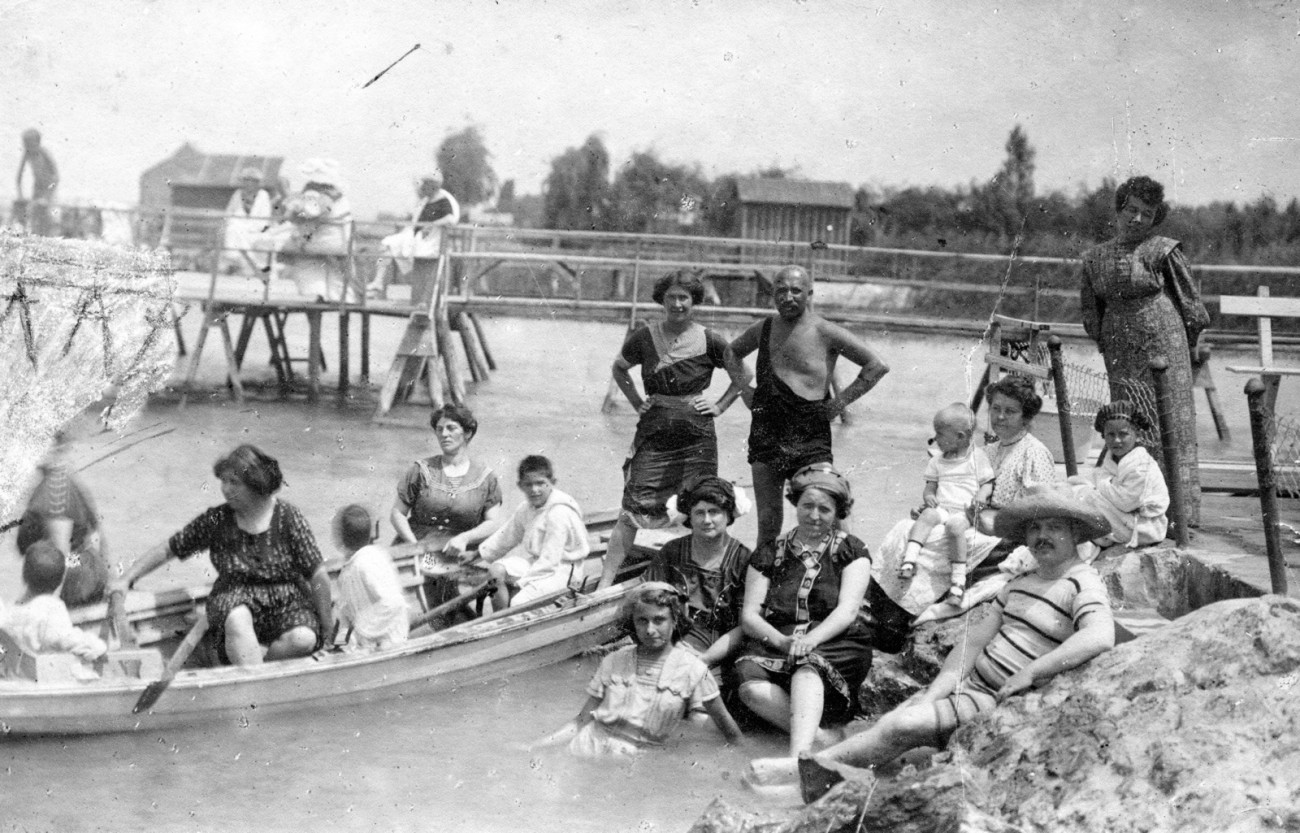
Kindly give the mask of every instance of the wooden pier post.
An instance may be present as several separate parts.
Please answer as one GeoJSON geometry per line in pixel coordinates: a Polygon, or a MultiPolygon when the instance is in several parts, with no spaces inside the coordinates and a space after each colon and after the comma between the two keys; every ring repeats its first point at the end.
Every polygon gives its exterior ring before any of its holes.
{"type": "Polygon", "coordinates": [[[1272,460],[1272,413],[1267,402],[1267,387],[1259,378],[1250,378],[1245,387],[1250,417],[1252,441],[1263,521],[1263,528],[1272,589],[1274,593],[1286,594],[1288,587],[1285,560],[1281,548],[1279,525],[1280,518],[1277,501],[1276,478],[1272,460]]]}
{"type": "Polygon", "coordinates": [[[481,348],[489,370],[494,371],[498,369],[482,327],[476,314],[467,310],[465,313],[469,319],[475,331],[478,343],[481,348]]]}
{"type": "Polygon", "coordinates": [[[474,326],[467,311],[462,310],[455,315],[454,327],[459,331],[469,364],[472,376],[476,382],[486,381],[490,375],[490,369],[480,341],[478,331],[474,326]]]}
{"type": "Polygon", "coordinates": [[[1164,462],[1164,472],[1170,497],[1169,515],[1177,547],[1186,547],[1189,543],[1189,532],[1186,520],[1186,506],[1183,491],[1183,480],[1179,475],[1184,462],[1181,448],[1176,444],[1173,420],[1173,403],[1167,377],[1168,361],[1162,356],[1156,356],[1149,361],[1155,384],[1158,416],[1164,462]]]}
{"type": "Polygon", "coordinates": [[[1078,474],[1078,467],[1069,400],[1062,356],[1062,342],[1059,336],[1053,335],[1048,338],[1048,345],[1053,383],[1058,413],[1058,418],[1067,475],[1072,477],[1078,474]]]}

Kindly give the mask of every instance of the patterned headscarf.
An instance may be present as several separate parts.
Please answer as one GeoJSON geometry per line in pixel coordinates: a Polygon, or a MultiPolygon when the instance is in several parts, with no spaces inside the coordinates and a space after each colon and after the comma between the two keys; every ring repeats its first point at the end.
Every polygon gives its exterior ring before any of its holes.
{"type": "Polygon", "coordinates": [[[1094,421],[1094,429],[1099,433],[1103,433],[1107,421],[1117,419],[1126,420],[1139,430],[1150,430],[1152,426],[1149,417],[1136,407],[1133,403],[1126,400],[1115,400],[1100,408],[1094,421]]]}
{"type": "Polygon", "coordinates": [[[790,478],[787,499],[793,504],[797,504],[799,498],[807,488],[816,488],[825,492],[834,498],[840,510],[838,514],[842,518],[846,517],[853,503],[850,485],[846,478],[835,470],[827,463],[816,463],[800,469],[790,478]]]}

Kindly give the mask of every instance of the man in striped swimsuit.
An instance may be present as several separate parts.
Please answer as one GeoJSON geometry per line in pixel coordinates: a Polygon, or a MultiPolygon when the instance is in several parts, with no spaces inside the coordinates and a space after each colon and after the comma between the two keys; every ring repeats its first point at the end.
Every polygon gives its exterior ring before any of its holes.
{"type": "Polygon", "coordinates": [[[1107,591],[1095,570],[1077,557],[1076,544],[1106,534],[1109,524],[1104,517],[1066,491],[1046,486],[1032,490],[998,514],[996,531],[1000,537],[1027,544],[1037,561],[1037,570],[1008,582],[984,617],[968,629],[965,643],[954,647],[932,685],[884,716],[870,729],[797,763],[805,800],[814,800],[842,778],[841,766],[866,767],[881,766],[914,747],[943,745],[959,725],[992,708],[1006,698],[1043,684],[1060,673],[1083,664],[1114,646],[1114,625],[1107,591]]]}

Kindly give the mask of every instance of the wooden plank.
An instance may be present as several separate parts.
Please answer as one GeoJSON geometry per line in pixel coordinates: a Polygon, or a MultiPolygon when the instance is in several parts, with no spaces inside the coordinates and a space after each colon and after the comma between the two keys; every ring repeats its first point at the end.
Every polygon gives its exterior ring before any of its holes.
{"type": "Polygon", "coordinates": [[[1050,379],[1050,370],[1045,367],[1012,360],[990,352],[986,354],[984,360],[986,364],[1011,372],[1019,373],[1041,379],[1050,379]]]}
{"type": "Polygon", "coordinates": [[[1221,295],[1219,299],[1219,309],[1221,314],[1230,315],[1268,317],[1300,318],[1300,297],[1239,296],[1221,295]]]}
{"type": "Polygon", "coordinates": [[[1271,366],[1267,367],[1259,366],[1228,366],[1226,369],[1230,372],[1253,375],[1300,376],[1300,367],[1285,367],[1271,366]]]}

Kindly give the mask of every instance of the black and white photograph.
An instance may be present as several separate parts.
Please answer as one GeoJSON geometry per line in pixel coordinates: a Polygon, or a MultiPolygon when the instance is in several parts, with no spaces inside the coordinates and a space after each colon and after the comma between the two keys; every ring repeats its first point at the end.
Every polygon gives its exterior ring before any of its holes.
{"type": "Polygon", "coordinates": [[[451,833],[745,833],[969,830],[989,833],[1300,831],[1300,4],[1283,0],[971,0],[661,0],[282,1],[0,0],[0,796],[0,831],[447,831],[451,833]]]}

